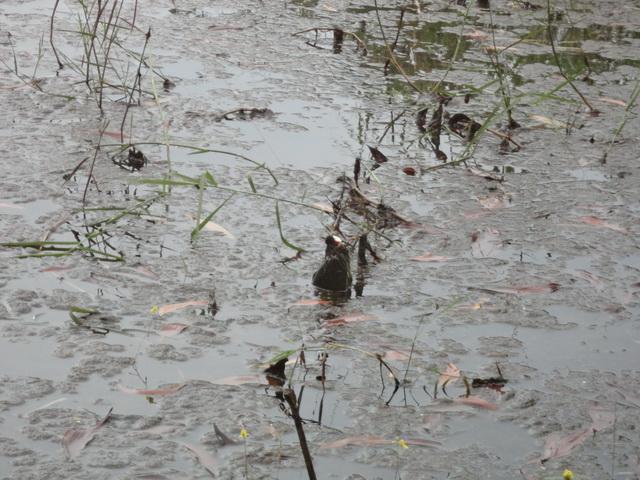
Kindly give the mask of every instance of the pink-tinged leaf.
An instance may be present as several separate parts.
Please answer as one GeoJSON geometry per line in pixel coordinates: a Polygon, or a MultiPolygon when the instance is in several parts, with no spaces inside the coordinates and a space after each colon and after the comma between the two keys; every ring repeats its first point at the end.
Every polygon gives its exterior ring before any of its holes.
{"type": "Polygon", "coordinates": [[[113,408],[111,408],[105,417],[102,418],[96,425],[89,427],[72,428],[66,431],[62,440],[62,443],[69,457],[72,458],[78,455],[93,439],[101,427],[108,423],[113,408]]]}
{"type": "Polygon", "coordinates": [[[301,300],[297,302],[294,306],[299,306],[318,305],[329,304],[332,302],[325,300],[310,299],[308,300],[301,300]]]}
{"type": "Polygon", "coordinates": [[[498,230],[491,228],[487,228],[480,232],[474,233],[471,238],[472,244],[472,248],[471,253],[473,257],[480,258],[495,257],[502,249],[504,245],[502,240],[500,238],[500,233],[498,230]]]}
{"type": "Polygon", "coordinates": [[[503,287],[481,287],[483,288],[475,287],[470,287],[473,289],[479,289],[488,292],[496,293],[515,294],[541,294],[554,292],[558,290],[561,286],[555,283],[551,283],[547,285],[537,286],[525,286],[503,287]]]}
{"type": "Polygon", "coordinates": [[[564,437],[560,437],[555,431],[546,437],[543,456],[537,459],[526,463],[543,462],[570,454],[572,449],[593,434],[591,430],[581,430],[564,437]]]}
{"type": "Polygon", "coordinates": [[[464,36],[475,40],[483,40],[487,38],[488,34],[485,32],[481,30],[476,29],[472,29],[464,33],[464,36]]]}
{"type": "Polygon", "coordinates": [[[444,427],[445,416],[441,413],[435,413],[423,417],[419,425],[423,429],[432,434],[439,433],[444,427]]]}
{"type": "Polygon", "coordinates": [[[372,315],[361,313],[354,313],[341,316],[330,320],[323,323],[322,326],[331,326],[356,322],[375,320],[379,320],[379,317],[372,315]]]}
{"type": "Polygon", "coordinates": [[[540,478],[527,474],[521,469],[519,471],[521,474],[525,479],[526,480],[540,480],[540,478]]]}
{"type": "Polygon", "coordinates": [[[460,371],[458,367],[451,363],[449,363],[445,369],[445,370],[440,373],[437,384],[438,388],[442,388],[444,386],[451,384],[460,379],[460,371]]]}
{"type": "Polygon", "coordinates": [[[160,278],[158,275],[153,272],[148,268],[141,265],[140,265],[135,268],[135,270],[145,276],[154,280],[159,280],[160,278]]]}
{"type": "Polygon", "coordinates": [[[313,206],[319,209],[328,213],[334,213],[334,211],[333,207],[325,205],[324,204],[314,203],[313,206]]]}
{"type": "Polygon", "coordinates": [[[476,407],[496,411],[500,409],[497,406],[483,399],[476,397],[460,397],[458,398],[454,398],[453,401],[459,403],[476,407]]]}
{"type": "Polygon", "coordinates": [[[393,442],[380,437],[350,437],[344,439],[325,443],[317,449],[320,450],[335,448],[340,448],[349,445],[392,445],[393,442]]]}
{"type": "Polygon", "coordinates": [[[606,384],[612,388],[623,396],[627,401],[631,403],[637,407],[640,407],[640,395],[636,394],[636,393],[625,390],[614,385],[609,383],[606,384]]]}
{"type": "Polygon", "coordinates": [[[334,7],[326,3],[323,3],[322,6],[325,10],[332,12],[338,12],[338,10],[334,7]]]}
{"type": "Polygon", "coordinates": [[[163,326],[160,331],[159,335],[167,337],[172,337],[177,335],[185,329],[189,327],[190,325],[178,323],[168,324],[163,326]]]}
{"type": "Polygon", "coordinates": [[[184,308],[191,306],[195,306],[206,305],[210,302],[207,301],[192,301],[183,303],[167,305],[163,306],[158,309],[158,314],[162,316],[172,311],[184,308]]]}
{"type": "Polygon", "coordinates": [[[478,202],[485,208],[489,209],[493,209],[503,207],[505,203],[505,199],[506,195],[502,194],[497,194],[495,195],[477,197],[478,202]]]}
{"type": "Polygon", "coordinates": [[[626,228],[615,225],[608,223],[601,219],[597,217],[593,216],[586,216],[588,217],[583,217],[575,219],[575,221],[586,223],[593,226],[597,227],[606,228],[612,229],[612,230],[621,232],[626,233],[628,232],[626,228]]]}
{"type": "Polygon", "coordinates": [[[597,402],[590,402],[588,406],[588,412],[591,417],[593,422],[591,427],[593,431],[599,431],[603,429],[613,425],[615,420],[615,415],[614,411],[606,407],[602,404],[597,402]]]}
{"type": "Polygon", "coordinates": [[[158,389],[154,390],[146,389],[135,389],[118,384],[118,387],[122,392],[127,393],[143,395],[161,395],[174,393],[186,386],[186,383],[185,383],[166,389],[158,389]]]}
{"type": "Polygon", "coordinates": [[[217,380],[211,383],[218,385],[223,385],[234,386],[247,384],[262,385],[267,385],[267,381],[263,377],[255,376],[237,376],[233,377],[229,377],[217,380]]]}
{"type": "Polygon", "coordinates": [[[393,360],[400,361],[409,360],[410,358],[409,356],[403,353],[396,351],[390,350],[392,351],[387,351],[384,355],[383,360],[388,361],[395,361],[393,360]]]}
{"type": "Polygon", "coordinates": [[[49,267],[42,270],[40,271],[44,273],[47,272],[56,272],[68,270],[72,270],[76,267],[49,267]]]}
{"type": "Polygon", "coordinates": [[[130,138],[130,136],[126,134],[119,132],[109,131],[105,131],[101,133],[103,134],[103,135],[111,137],[122,140],[125,138],[130,138]]]}
{"type": "Polygon", "coordinates": [[[572,273],[579,278],[583,279],[590,283],[597,288],[601,290],[604,288],[604,283],[599,279],[592,274],[584,270],[574,270],[572,273]]]}
{"type": "Polygon", "coordinates": [[[624,101],[613,99],[600,97],[600,98],[597,99],[600,101],[605,102],[624,107],[628,106],[627,105],[624,101]]]}
{"type": "Polygon", "coordinates": [[[190,444],[182,442],[178,442],[183,446],[192,452],[196,457],[198,461],[209,473],[215,477],[217,477],[219,473],[219,468],[217,463],[205,450],[200,447],[190,444]]]}
{"type": "Polygon", "coordinates": [[[435,255],[430,254],[426,254],[418,257],[412,258],[411,259],[412,261],[427,262],[444,262],[448,261],[453,260],[453,258],[435,255]]]}

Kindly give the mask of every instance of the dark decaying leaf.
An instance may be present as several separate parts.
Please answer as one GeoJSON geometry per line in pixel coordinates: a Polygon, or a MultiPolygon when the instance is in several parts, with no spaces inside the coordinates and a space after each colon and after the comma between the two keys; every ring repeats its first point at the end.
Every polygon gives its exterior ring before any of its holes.
{"type": "Polygon", "coordinates": [[[368,147],[375,162],[379,163],[383,163],[388,162],[388,159],[378,148],[369,146],[368,147]]]}
{"type": "Polygon", "coordinates": [[[215,423],[213,425],[216,436],[221,442],[224,445],[237,445],[237,442],[233,440],[226,435],[219,429],[215,423]]]}
{"type": "Polygon", "coordinates": [[[108,423],[113,408],[111,408],[105,416],[94,426],[86,427],[73,428],[66,431],[62,440],[62,443],[67,453],[70,458],[77,456],[84,447],[91,442],[101,427],[108,423]]]}

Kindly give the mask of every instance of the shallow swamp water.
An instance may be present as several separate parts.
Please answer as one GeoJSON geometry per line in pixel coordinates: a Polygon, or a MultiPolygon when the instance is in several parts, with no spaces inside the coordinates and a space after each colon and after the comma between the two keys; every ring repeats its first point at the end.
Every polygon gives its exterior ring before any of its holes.
{"type": "Polygon", "coordinates": [[[487,2],[298,1],[290,2],[172,1],[83,3],[61,0],[53,18],[53,42],[64,68],[60,69],[49,40],[54,1],[4,0],[0,6],[0,164],[0,479],[76,479],[309,478],[290,409],[264,368],[287,354],[286,385],[295,392],[317,479],[561,479],[566,469],[577,479],[640,479],[640,221],[640,182],[637,97],[640,87],[640,6],[637,1],[487,2]],[[311,285],[337,210],[345,241],[366,233],[371,246],[363,266],[351,255],[355,285],[350,297],[322,294],[311,285]],[[358,159],[358,197],[352,188],[358,159]],[[204,228],[192,236],[198,218],[204,228]],[[107,7],[96,23],[98,5],[107,7]]]}

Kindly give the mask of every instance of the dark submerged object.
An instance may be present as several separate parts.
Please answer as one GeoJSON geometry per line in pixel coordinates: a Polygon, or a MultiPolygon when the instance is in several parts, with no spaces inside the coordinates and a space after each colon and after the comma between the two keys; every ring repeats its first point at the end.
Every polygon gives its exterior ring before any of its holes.
{"type": "Polygon", "coordinates": [[[312,284],[317,287],[326,290],[336,292],[343,292],[349,290],[351,286],[352,280],[349,251],[347,247],[338,236],[329,235],[325,239],[326,246],[324,262],[314,274],[312,280],[312,284]]]}

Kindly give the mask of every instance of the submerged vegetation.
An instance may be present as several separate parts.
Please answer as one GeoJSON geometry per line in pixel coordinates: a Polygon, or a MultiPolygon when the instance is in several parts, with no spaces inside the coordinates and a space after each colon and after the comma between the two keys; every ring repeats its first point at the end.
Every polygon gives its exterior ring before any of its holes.
{"type": "MultiPolygon", "coordinates": [[[[318,203],[318,184],[292,178],[265,160],[228,148],[214,136],[194,140],[171,126],[175,118],[199,118],[200,124],[273,122],[270,108],[244,105],[213,113],[193,109],[182,112],[164,102],[179,80],[164,74],[153,27],[140,27],[141,3],[120,0],[56,1],[50,17],[49,44],[60,74],[72,77],[72,92],[56,92],[21,71],[18,55],[3,63],[22,83],[42,95],[89,99],[100,126],[87,144],[89,153],[61,176],[59,190],[69,189],[76,203],[71,214],[37,239],[3,241],[0,246],[20,250],[19,258],[78,256],[103,262],[133,263],[145,257],[144,249],[165,248],[160,240],[174,204],[180,203],[194,223],[183,233],[192,250],[198,252],[203,231],[209,229],[229,239],[233,234],[214,222],[227,208],[260,220],[272,235],[259,240],[274,249],[284,248],[295,257],[279,256],[283,266],[312,257],[316,273],[306,281],[319,289],[313,300],[300,300],[289,307],[323,306],[311,335],[300,324],[289,332],[292,349],[263,348],[276,357],[259,361],[261,374],[256,377],[231,377],[214,384],[228,386],[251,384],[263,386],[295,428],[295,442],[265,420],[262,426],[277,442],[241,423],[242,477],[260,477],[268,461],[250,453],[258,444],[297,443],[309,479],[324,478],[313,456],[322,451],[358,445],[393,450],[395,463],[389,467],[397,478],[410,478],[411,466],[404,453],[414,447],[435,449],[441,444],[425,437],[441,429],[441,412],[423,417],[414,436],[406,426],[357,436],[325,424],[324,402],[349,374],[361,376],[367,388],[378,388],[376,408],[425,406],[430,401],[444,412],[496,411],[500,407],[477,392],[496,392],[500,395],[512,379],[499,360],[491,361],[491,374],[465,374],[451,361],[428,360],[418,347],[428,325],[464,308],[470,311],[501,311],[486,298],[453,297],[445,301],[417,301],[413,337],[362,345],[356,338],[341,339],[341,330],[360,322],[376,322],[380,317],[360,312],[344,313],[345,306],[360,300],[390,248],[401,244],[407,231],[418,237],[443,232],[401,205],[424,201],[418,194],[408,202],[390,175],[379,174],[402,156],[402,177],[423,177],[438,169],[474,174],[490,183],[490,196],[478,200],[489,211],[512,201],[504,179],[517,171],[512,166],[483,169],[487,157],[517,158],[548,147],[528,131],[539,128],[551,129],[560,142],[591,119],[605,115],[596,102],[625,109],[612,132],[602,132],[601,164],[628,130],[640,92],[640,79],[628,79],[635,84],[628,98],[594,97],[593,78],[606,69],[600,56],[582,50],[581,42],[591,35],[581,12],[570,2],[526,2],[460,1],[429,5],[411,1],[392,7],[379,1],[347,7],[341,26],[319,15],[310,27],[287,32],[289,40],[312,52],[343,57],[378,80],[362,87],[368,97],[388,97],[389,109],[363,118],[354,142],[360,149],[329,174],[326,203],[318,203]],[[522,70],[543,64],[545,81],[522,70]],[[286,217],[314,214],[300,225],[286,217]],[[176,157],[201,160],[197,166],[175,161],[176,157]],[[345,17],[360,27],[347,29],[345,17]],[[402,373],[392,362],[406,362],[402,373]],[[313,233],[301,236],[300,229],[314,229],[313,233]],[[318,396],[308,401],[312,389],[318,396]]],[[[525,479],[537,478],[528,465],[539,465],[570,454],[593,434],[616,425],[616,412],[591,403],[587,409],[593,423],[569,435],[546,436],[543,454],[518,470],[525,479]]],[[[179,323],[154,332],[155,315],[145,329],[116,328],[93,321],[99,310],[90,305],[70,306],[71,325],[85,334],[106,336],[113,332],[142,337],[173,337],[193,326],[179,323]]],[[[564,286],[545,276],[537,285],[469,286],[485,295],[550,295],[564,286]]],[[[213,323],[219,306],[213,289],[208,300],[185,301],[156,309],[159,315],[188,307],[203,330],[213,323]]],[[[111,410],[94,425],[68,430],[62,442],[70,458],[77,456],[113,417],[111,410]]],[[[199,385],[186,382],[166,388],[147,388],[147,378],[138,372],[139,348],[130,364],[145,389],[118,388],[123,392],[145,395],[151,404],[157,396],[171,395],[199,385]]],[[[497,234],[489,229],[471,234],[472,257],[491,258],[497,234]]],[[[206,471],[217,477],[220,469],[203,450],[183,443],[206,471]]],[[[575,221],[626,233],[624,229],[589,214],[575,221]]],[[[169,14],[198,18],[202,14],[175,1],[169,14]]],[[[558,462],[544,477],[574,478],[573,473],[558,462]]],[[[449,257],[428,254],[409,259],[416,262],[445,263],[449,257]]],[[[215,446],[237,444],[215,426],[215,446]]],[[[207,26],[209,32],[247,29],[244,25],[207,26]]],[[[497,262],[484,273],[500,278],[504,266],[497,262]]],[[[278,458],[268,460],[278,465],[290,460],[278,450],[278,458]]],[[[302,11],[313,9],[305,2],[293,2],[302,11]]],[[[616,457],[611,452],[611,478],[615,475],[616,457]]],[[[338,12],[337,7],[325,4],[313,7],[338,12]]],[[[637,65],[637,60],[620,60],[620,65],[637,65]]],[[[254,287],[256,297],[270,295],[254,287]]],[[[42,39],[38,58],[46,54],[42,39]]],[[[234,250],[234,261],[245,260],[234,250]]],[[[453,343],[442,348],[461,349],[453,343]]],[[[372,405],[361,405],[362,414],[372,405]]]]}

